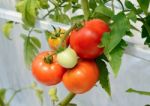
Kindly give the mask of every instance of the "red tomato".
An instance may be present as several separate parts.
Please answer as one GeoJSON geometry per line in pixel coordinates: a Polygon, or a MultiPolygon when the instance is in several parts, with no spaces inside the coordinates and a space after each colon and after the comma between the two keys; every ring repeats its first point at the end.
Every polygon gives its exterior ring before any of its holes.
{"type": "Polygon", "coordinates": [[[85,27],[84,27],[78,31],[73,31],[71,34],[70,39],[70,43],[71,47],[75,50],[79,57],[87,59],[92,59],[97,57],[103,53],[103,48],[99,48],[98,45],[100,42],[101,38],[102,37],[90,29],[85,27]]]}
{"type": "Polygon", "coordinates": [[[78,94],[84,93],[90,90],[95,84],[98,80],[99,76],[99,71],[97,66],[95,62],[94,61],[86,60],[80,60],[76,66],[72,69],[70,69],[67,71],[66,72],[63,77],[63,82],[66,88],[71,92],[78,94]]]}
{"type": "Polygon", "coordinates": [[[37,80],[42,83],[46,85],[54,85],[59,83],[62,79],[63,74],[64,74],[66,69],[59,65],[56,61],[56,57],[57,56],[53,55],[53,59],[51,63],[49,63],[45,62],[44,58],[52,54],[52,52],[46,51],[41,53],[33,60],[32,65],[32,73],[37,80]]]}
{"type": "Polygon", "coordinates": [[[110,30],[108,24],[103,21],[104,20],[98,19],[95,19],[85,22],[85,27],[89,28],[93,31],[99,34],[100,36],[101,38],[104,32],[109,32],[110,30]]]}

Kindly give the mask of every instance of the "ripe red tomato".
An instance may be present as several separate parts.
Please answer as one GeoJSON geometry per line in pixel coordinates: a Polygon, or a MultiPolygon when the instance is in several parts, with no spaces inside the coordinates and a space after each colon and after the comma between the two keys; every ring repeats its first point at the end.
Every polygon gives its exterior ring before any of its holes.
{"type": "Polygon", "coordinates": [[[102,37],[90,29],[85,27],[84,27],[78,31],[73,31],[70,36],[70,43],[71,47],[75,50],[79,57],[87,59],[92,59],[97,57],[103,53],[103,48],[99,48],[98,45],[99,44],[101,39],[100,38],[102,37]]]}
{"type": "Polygon", "coordinates": [[[33,60],[32,65],[32,73],[37,80],[42,83],[49,86],[50,85],[54,85],[59,83],[62,79],[63,74],[64,74],[66,69],[59,65],[56,61],[56,57],[55,55],[51,56],[53,57],[53,59],[51,63],[47,63],[45,60],[45,57],[52,55],[53,52],[46,51],[41,53],[33,60]]]}
{"type": "Polygon", "coordinates": [[[92,19],[94,20],[86,21],[85,23],[85,27],[89,28],[93,31],[99,34],[100,35],[100,39],[101,38],[104,32],[109,32],[110,30],[108,24],[103,21],[104,20],[98,19],[92,19]]]}
{"type": "Polygon", "coordinates": [[[99,19],[95,19],[85,22],[85,26],[77,31],[73,31],[71,34],[70,39],[70,44],[71,46],[77,53],[81,58],[90,59],[96,58],[97,57],[103,53],[103,48],[99,48],[98,45],[101,41],[102,36],[104,32],[108,32],[109,30],[109,26],[103,21],[99,19]]]}
{"type": "Polygon", "coordinates": [[[99,76],[99,71],[97,66],[95,62],[94,61],[86,60],[79,60],[78,64],[73,68],[72,69],[68,69],[64,75],[63,78],[63,82],[66,88],[71,92],[78,94],[84,93],[90,90],[95,84],[98,80],[99,76]]]}

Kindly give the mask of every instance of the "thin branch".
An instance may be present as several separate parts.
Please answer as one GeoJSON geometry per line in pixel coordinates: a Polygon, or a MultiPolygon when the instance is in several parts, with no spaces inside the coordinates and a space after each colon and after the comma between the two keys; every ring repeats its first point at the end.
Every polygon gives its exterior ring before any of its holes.
{"type": "Polygon", "coordinates": [[[118,0],[118,2],[119,2],[121,6],[123,11],[125,11],[123,4],[121,1],[122,0],[118,0]]]}
{"type": "Polygon", "coordinates": [[[48,13],[43,16],[42,19],[45,19],[49,14],[55,10],[55,8],[54,8],[50,10],[49,9],[48,13]]]}
{"type": "Polygon", "coordinates": [[[115,11],[114,6],[114,0],[112,0],[111,4],[113,12],[115,11]]]}

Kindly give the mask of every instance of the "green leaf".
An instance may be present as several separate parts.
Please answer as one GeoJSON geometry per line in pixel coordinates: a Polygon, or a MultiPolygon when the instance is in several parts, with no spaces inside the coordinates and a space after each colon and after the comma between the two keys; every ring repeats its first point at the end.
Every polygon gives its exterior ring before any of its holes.
{"type": "Polygon", "coordinates": [[[111,90],[109,76],[109,72],[108,72],[106,64],[103,60],[103,58],[99,57],[101,58],[97,58],[96,61],[98,67],[100,71],[100,75],[99,82],[104,90],[108,93],[108,95],[112,96],[111,95],[111,90]]]}
{"type": "Polygon", "coordinates": [[[28,36],[24,35],[26,34],[21,34],[21,36],[24,40],[24,56],[25,62],[28,68],[30,68],[30,66],[34,58],[38,53],[39,52],[39,48],[41,48],[41,46],[40,42],[37,38],[28,36]]]}
{"type": "Polygon", "coordinates": [[[150,92],[145,91],[141,91],[130,88],[125,92],[132,93],[136,93],[142,95],[150,96],[150,92]]]}
{"type": "Polygon", "coordinates": [[[72,8],[70,7],[72,7],[70,3],[69,3],[65,5],[64,6],[64,12],[66,12],[72,8]]]}
{"type": "Polygon", "coordinates": [[[134,22],[138,21],[137,20],[136,13],[134,11],[130,11],[127,15],[127,17],[133,21],[134,22]]]}
{"type": "Polygon", "coordinates": [[[17,2],[16,7],[16,11],[23,13],[25,4],[25,0],[19,0],[21,1],[17,2]]]}
{"type": "Polygon", "coordinates": [[[84,16],[82,15],[76,15],[78,16],[73,16],[71,19],[72,24],[73,23],[77,23],[80,22],[84,20],[84,16]]]}
{"type": "Polygon", "coordinates": [[[89,6],[93,11],[97,6],[96,1],[94,0],[89,0],[89,6]]]}
{"type": "Polygon", "coordinates": [[[136,10],[135,6],[133,5],[131,1],[127,0],[125,0],[125,5],[128,9],[135,10],[136,10]]]}
{"type": "Polygon", "coordinates": [[[48,0],[38,0],[40,4],[41,8],[45,9],[49,8],[48,0]]]}
{"type": "Polygon", "coordinates": [[[61,13],[60,14],[56,8],[55,13],[53,16],[51,13],[50,17],[53,21],[60,22],[60,23],[69,24],[70,22],[70,18],[65,14],[61,13]]]}
{"type": "Polygon", "coordinates": [[[104,47],[104,54],[108,57],[106,58],[110,59],[109,53],[118,45],[123,37],[124,35],[125,37],[126,32],[129,31],[130,27],[130,24],[128,19],[124,13],[122,12],[119,13],[113,17],[112,16],[113,22],[111,26],[110,25],[111,29],[111,32],[109,33],[104,33],[104,34],[102,38],[102,44],[104,47]]]}
{"type": "Polygon", "coordinates": [[[39,88],[36,88],[35,91],[36,95],[38,98],[42,106],[43,106],[43,100],[44,102],[43,95],[43,90],[39,88]]]}
{"type": "Polygon", "coordinates": [[[150,48],[150,15],[149,15],[144,19],[145,21],[142,26],[142,38],[146,38],[144,44],[149,46],[150,48]]]}
{"type": "Polygon", "coordinates": [[[95,14],[98,13],[102,14],[109,17],[112,17],[114,14],[112,10],[104,5],[105,4],[100,4],[97,8],[96,6],[95,13],[95,14]]]}
{"type": "Polygon", "coordinates": [[[23,2],[19,5],[15,6],[17,7],[17,10],[20,10],[18,11],[22,13],[22,19],[24,23],[25,24],[32,27],[33,26],[35,25],[36,20],[38,12],[38,10],[40,7],[39,1],[37,0],[24,0],[24,2],[23,2]]]}
{"type": "Polygon", "coordinates": [[[125,41],[123,39],[112,51],[110,54],[111,60],[110,58],[109,64],[111,65],[113,72],[115,76],[115,78],[118,74],[121,64],[122,58],[125,48],[127,45],[125,41]]]}
{"type": "Polygon", "coordinates": [[[148,11],[150,0],[137,0],[141,8],[144,12],[146,15],[148,12],[148,11]]]}
{"type": "Polygon", "coordinates": [[[10,39],[10,34],[13,27],[13,21],[9,21],[7,22],[3,25],[3,26],[2,30],[4,34],[4,36],[8,39],[10,39]]]}
{"type": "Polygon", "coordinates": [[[34,32],[38,33],[42,33],[42,31],[40,29],[34,28],[34,32]]]}

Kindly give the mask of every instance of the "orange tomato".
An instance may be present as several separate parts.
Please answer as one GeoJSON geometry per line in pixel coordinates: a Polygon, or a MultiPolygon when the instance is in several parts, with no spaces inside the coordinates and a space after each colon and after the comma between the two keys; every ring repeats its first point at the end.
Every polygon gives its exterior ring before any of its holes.
{"type": "Polygon", "coordinates": [[[66,88],[71,92],[78,94],[84,93],[90,90],[95,84],[98,81],[99,77],[99,70],[95,62],[91,60],[79,60],[78,64],[72,69],[67,70],[63,77],[63,82],[66,88]]]}
{"type": "Polygon", "coordinates": [[[50,85],[55,85],[59,83],[60,82],[61,82],[64,72],[65,74],[66,69],[59,65],[56,61],[56,56],[54,55],[51,57],[53,58],[51,62],[51,63],[46,62],[45,59],[48,56],[52,55],[53,53],[54,52],[46,51],[41,53],[33,60],[32,65],[32,73],[33,75],[36,79],[38,81],[41,83],[49,86],[50,85]]]}

